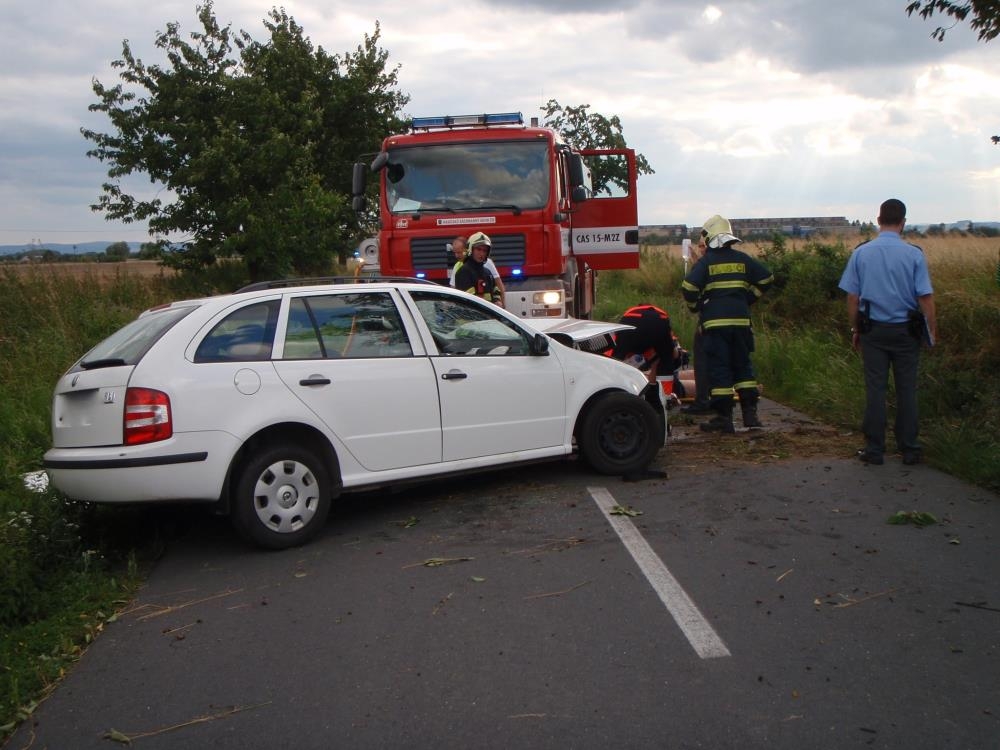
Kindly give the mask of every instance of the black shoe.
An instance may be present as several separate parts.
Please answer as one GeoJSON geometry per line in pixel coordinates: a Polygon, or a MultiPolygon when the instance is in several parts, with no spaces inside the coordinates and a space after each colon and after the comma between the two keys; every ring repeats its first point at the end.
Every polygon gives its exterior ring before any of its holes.
{"type": "Polygon", "coordinates": [[[922,460],[921,452],[904,452],[903,457],[903,464],[910,466],[920,464],[922,460]]]}
{"type": "Polygon", "coordinates": [[[735,428],[731,418],[727,418],[721,415],[718,415],[707,422],[699,424],[701,431],[710,432],[719,432],[725,434],[735,434],[735,428]]]}
{"type": "Polygon", "coordinates": [[[713,411],[709,405],[705,404],[701,404],[694,402],[689,405],[682,407],[681,413],[695,415],[703,415],[713,413],[713,411]]]}
{"type": "Polygon", "coordinates": [[[758,429],[763,428],[763,424],[759,418],[756,409],[744,411],[742,415],[742,419],[744,427],[750,429],[758,429]]]}
{"type": "Polygon", "coordinates": [[[866,449],[859,449],[856,454],[858,459],[867,464],[878,465],[882,465],[884,461],[883,455],[869,451],[866,449]]]}

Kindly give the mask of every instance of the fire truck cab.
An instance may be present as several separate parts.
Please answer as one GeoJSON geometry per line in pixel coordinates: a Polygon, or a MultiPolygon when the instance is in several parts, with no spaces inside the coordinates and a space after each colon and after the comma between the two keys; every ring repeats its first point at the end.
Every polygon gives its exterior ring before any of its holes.
{"type": "MultiPolygon", "coordinates": [[[[362,242],[361,255],[366,267],[385,275],[425,278],[447,284],[451,256],[448,246],[455,237],[483,231],[492,239],[491,256],[506,286],[506,309],[524,318],[589,317],[594,303],[597,270],[636,268],[639,260],[635,152],[629,148],[576,150],[564,142],[554,129],[525,124],[520,113],[474,115],[413,118],[410,133],[386,137],[369,170],[379,173],[378,240],[362,242]]],[[[369,165],[355,164],[353,177],[354,209],[365,210],[365,186],[369,165]]]]}

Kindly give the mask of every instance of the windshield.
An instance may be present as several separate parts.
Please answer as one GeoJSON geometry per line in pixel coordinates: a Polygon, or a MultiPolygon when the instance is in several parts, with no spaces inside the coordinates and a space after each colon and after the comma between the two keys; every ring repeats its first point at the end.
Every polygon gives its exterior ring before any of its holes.
{"type": "Polygon", "coordinates": [[[409,213],[422,210],[452,212],[507,208],[514,211],[544,208],[549,193],[550,169],[546,142],[520,141],[429,145],[392,150],[386,170],[388,206],[393,213],[409,213]]]}

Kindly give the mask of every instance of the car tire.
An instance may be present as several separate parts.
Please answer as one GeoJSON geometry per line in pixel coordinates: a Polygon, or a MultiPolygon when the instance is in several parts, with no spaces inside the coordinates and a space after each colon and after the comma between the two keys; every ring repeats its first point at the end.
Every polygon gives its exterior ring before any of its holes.
{"type": "Polygon", "coordinates": [[[323,526],[331,506],[332,480],[326,465],[313,451],[296,445],[269,447],[251,455],[240,467],[235,487],[231,511],[233,524],[244,537],[253,543],[268,549],[285,549],[303,544],[313,537],[323,526]]]}
{"type": "Polygon", "coordinates": [[[602,398],[590,408],[585,416],[578,434],[578,444],[584,460],[597,472],[608,475],[625,475],[645,471],[662,445],[662,423],[653,407],[643,398],[624,393],[612,393],[602,398]]]}

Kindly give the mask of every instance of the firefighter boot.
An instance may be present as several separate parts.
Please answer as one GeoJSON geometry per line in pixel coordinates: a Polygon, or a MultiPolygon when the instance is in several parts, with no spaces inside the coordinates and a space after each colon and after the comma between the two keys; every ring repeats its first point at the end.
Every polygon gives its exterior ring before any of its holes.
{"type": "Polygon", "coordinates": [[[742,420],[745,428],[759,429],[764,427],[758,416],[757,407],[757,400],[751,401],[741,401],[742,420]]]}
{"type": "Polygon", "coordinates": [[[725,434],[731,434],[735,433],[735,428],[733,422],[732,413],[733,407],[731,403],[729,405],[716,407],[716,416],[707,422],[700,424],[700,430],[707,432],[719,432],[725,434]]]}

